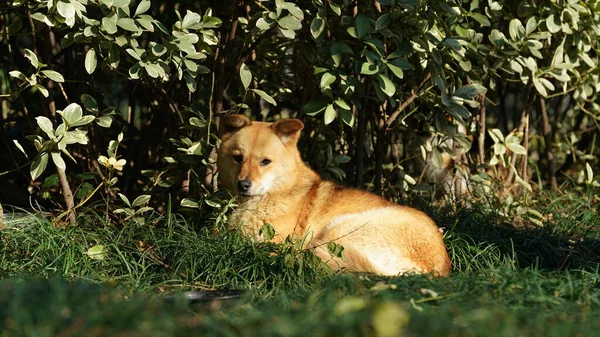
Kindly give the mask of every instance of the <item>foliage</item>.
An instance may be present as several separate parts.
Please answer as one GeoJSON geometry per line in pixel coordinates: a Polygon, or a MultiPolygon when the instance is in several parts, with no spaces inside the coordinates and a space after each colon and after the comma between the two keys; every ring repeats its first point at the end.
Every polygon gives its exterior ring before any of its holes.
{"type": "Polygon", "coordinates": [[[40,175],[45,179],[45,193],[32,193],[46,207],[62,192],[66,208],[72,213],[77,207],[75,200],[69,200],[70,185],[85,187],[85,194],[76,190],[70,198],[88,202],[101,198],[116,203],[115,187],[125,195],[153,195],[152,206],[163,209],[168,194],[183,203],[209,212],[220,205],[219,197],[210,196],[215,187],[214,148],[218,143],[215,134],[221,115],[231,112],[247,113],[258,119],[270,120],[293,115],[306,121],[305,134],[313,141],[302,145],[309,162],[323,174],[360,186],[371,186],[394,197],[408,189],[431,191],[431,182],[447,195],[481,198],[493,191],[492,185],[500,183],[500,193],[506,196],[541,189],[548,183],[557,188],[561,175],[598,170],[595,149],[598,108],[596,91],[600,90],[596,42],[600,28],[599,1],[498,1],[412,0],[365,2],[358,1],[238,2],[232,7],[210,1],[183,1],[160,5],[157,1],[20,0],[3,7],[0,68],[2,81],[2,133],[7,141],[3,176],[22,188],[40,175]],[[126,178],[91,199],[88,193],[106,179],[97,159],[106,167],[102,146],[123,132],[122,172],[113,172],[126,178]],[[49,154],[58,167],[59,187],[52,189],[52,171],[42,175],[49,154]],[[83,122],[67,119],[56,110],[62,105],[87,122],[87,135],[79,131],[83,122]],[[32,164],[31,177],[19,173],[18,167],[32,164]],[[39,129],[51,138],[40,149],[39,129]],[[23,140],[24,136],[35,139],[36,153],[23,140]],[[77,144],[63,145],[77,132],[77,144]],[[16,148],[28,154],[35,161],[17,155],[16,148]],[[71,158],[73,163],[63,163],[61,153],[71,158]]]}

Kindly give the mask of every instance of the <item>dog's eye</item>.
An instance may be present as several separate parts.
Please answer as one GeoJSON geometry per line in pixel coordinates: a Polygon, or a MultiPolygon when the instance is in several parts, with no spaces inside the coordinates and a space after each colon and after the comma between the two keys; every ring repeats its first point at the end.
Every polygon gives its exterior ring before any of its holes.
{"type": "Polygon", "coordinates": [[[272,161],[269,159],[265,159],[267,158],[263,159],[260,163],[261,166],[265,166],[269,165],[272,161]]]}
{"type": "Polygon", "coordinates": [[[240,163],[243,161],[243,156],[241,155],[234,155],[233,158],[235,162],[240,163]]]}

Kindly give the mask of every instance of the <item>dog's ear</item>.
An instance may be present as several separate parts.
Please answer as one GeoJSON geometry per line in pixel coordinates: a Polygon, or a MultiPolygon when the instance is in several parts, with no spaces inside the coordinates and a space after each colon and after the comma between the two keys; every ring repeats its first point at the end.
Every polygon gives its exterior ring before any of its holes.
{"type": "Polygon", "coordinates": [[[252,124],[249,118],[244,115],[238,114],[234,114],[226,117],[221,120],[220,125],[220,131],[222,139],[225,139],[241,129],[252,124]]]}
{"type": "Polygon", "coordinates": [[[271,125],[271,127],[280,138],[284,144],[296,144],[300,135],[300,131],[303,129],[304,125],[300,120],[296,119],[281,119],[271,125]]]}

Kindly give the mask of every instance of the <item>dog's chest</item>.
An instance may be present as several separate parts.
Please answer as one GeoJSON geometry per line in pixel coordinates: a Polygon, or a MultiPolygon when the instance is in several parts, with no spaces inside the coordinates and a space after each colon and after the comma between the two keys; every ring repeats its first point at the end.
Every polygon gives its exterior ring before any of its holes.
{"type": "Polygon", "coordinates": [[[286,200],[260,199],[262,200],[248,200],[241,203],[234,212],[233,217],[234,222],[240,224],[250,234],[257,235],[264,224],[271,224],[275,230],[277,236],[284,238],[291,234],[302,235],[300,230],[304,228],[305,224],[300,222],[307,220],[302,218],[301,206],[295,208],[294,204],[286,200]]]}

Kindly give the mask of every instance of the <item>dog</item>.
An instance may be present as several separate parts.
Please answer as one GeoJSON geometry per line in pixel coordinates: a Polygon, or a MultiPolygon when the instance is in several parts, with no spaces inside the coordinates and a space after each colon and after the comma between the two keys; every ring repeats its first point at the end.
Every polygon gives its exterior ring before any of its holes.
{"type": "Polygon", "coordinates": [[[305,248],[311,248],[327,265],[336,270],[371,273],[388,276],[416,273],[429,273],[436,276],[447,276],[451,271],[451,263],[440,230],[431,218],[424,213],[413,208],[398,205],[374,194],[323,180],[303,162],[297,144],[303,125],[299,119],[282,119],[272,123],[251,121],[247,116],[235,114],[222,119],[220,127],[221,141],[217,161],[220,185],[232,192],[239,202],[239,206],[235,209],[233,219],[241,225],[244,231],[258,240],[263,239],[260,230],[264,224],[271,224],[275,231],[274,242],[281,242],[289,236],[305,239],[305,248]],[[328,252],[327,244],[332,241],[344,247],[342,258],[334,257],[328,252]]]}

